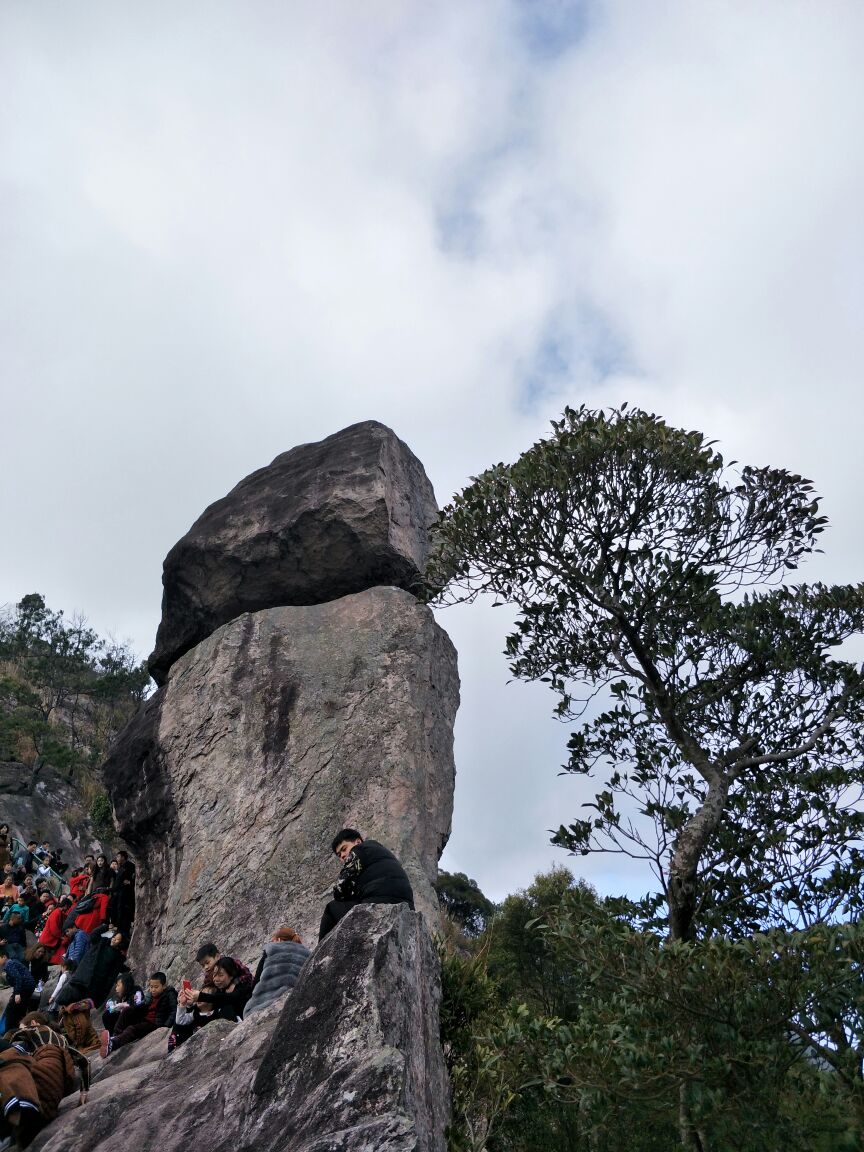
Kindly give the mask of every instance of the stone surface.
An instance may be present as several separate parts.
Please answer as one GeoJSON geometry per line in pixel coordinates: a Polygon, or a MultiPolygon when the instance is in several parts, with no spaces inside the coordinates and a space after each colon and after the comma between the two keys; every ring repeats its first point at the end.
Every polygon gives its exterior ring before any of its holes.
{"type": "Polygon", "coordinates": [[[8,823],[13,836],[24,842],[32,838],[40,842],[47,839],[52,846],[62,848],[66,863],[77,865],[85,853],[103,851],[105,846],[96,836],[87,816],[87,802],[75,785],[63,779],[60,773],[47,766],[40,770],[34,785],[30,766],[15,762],[0,762],[0,821],[8,823]]]}
{"type": "Polygon", "coordinates": [[[125,1147],[140,1152],[445,1152],[444,1132],[449,1112],[448,1087],[439,1038],[440,983],[437,959],[423,919],[403,906],[363,906],[352,911],[314,952],[293,992],[276,1005],[235,1026],[221,1021],[209,1025],[171,1056],[120,1071],[96,1082],[84,1109],[66,1102],[59,1118],[32,1144],[33,1152],[114,1152],[125,1147]]]}
{"type": "Polygon", "coordinates": [[[162,617],[149,666],[156,683],[163,683],[172,662],[219,627],[244,613],[276,606],[317,604],[378,585],[415,587],[428,557],[428,529],[438,514],[434,493],[420,461],[390,429],[373,420],[350,427],[320,442],[298,446],[241,481],[227,496],[211,505],[169,553],[164,563],[162,617]]]}
{"type": "Polygon", "coordinates": [[[435,923],[439,909],[431,884],[450,829],[454,776],[452,736],[459,691],[455,651],[429,610],[402,589],[379,587],[318,606],[274,608],[244,616],[221,628],[174,664],[167,684],[150,700],[116,743],[104,772],[120,831],[139,861],[137,916],[131,956],[137,970],[163,968],[174,980],[195,973],[194,952],[211,938],[225,951],[254,964],[274,928],[284,922],[298,929],[307,945],[317,940],[317,924],[340,865],[329,849],[332,836],[342,825],[354,826],[393,849],[411,876],[418,907],[435,923]]]}

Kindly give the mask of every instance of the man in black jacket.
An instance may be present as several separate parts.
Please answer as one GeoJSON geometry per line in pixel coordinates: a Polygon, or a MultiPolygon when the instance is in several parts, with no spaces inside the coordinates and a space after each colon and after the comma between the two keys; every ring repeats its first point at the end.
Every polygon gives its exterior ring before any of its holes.
{"type": "Polygon", "coordinates": [[[408,877],[395,856],[381,844],[372,840],[364,841],[359,832],[350,828],[344,828],[333,838],[332,849],[342,862],[343,866],[333,892],[334,899],[327,904],[322,917],[319,933],[319,942],[351,908],[360,903],[406,903],[414,909],[413,892],[408,877]]]}

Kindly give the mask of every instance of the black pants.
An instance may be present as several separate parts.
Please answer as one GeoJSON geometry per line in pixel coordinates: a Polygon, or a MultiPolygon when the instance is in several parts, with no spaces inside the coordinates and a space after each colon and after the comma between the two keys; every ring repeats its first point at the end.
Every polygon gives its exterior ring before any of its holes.
{"type": "Polygon", "coordinates": [[[5,1014],[5,1025],[7,1031],[15,1030],[23,1017],[31,1010],[30,1005],[30,996],[22,992],[21,999],[21,1003],[16,1003],[14,993],[10,998],[8,1002],[5,1014]]]}
{"type": "Polygon", "coordinates": [[[332,900],[326,905],[321,921],[319,931],[319,941],[324,938],[341,919],[354,907],[362,903],[408,903],[413,910],[413,901],[403,900],[356,900],[332,900]]]}
{"type": "Polygon", "coordinates": [[[359,904],[360,900],[332,900],[326,906],[320,923],[319,934],[319,941],[324,938],[335,925],[354,907],[359,904]]]}

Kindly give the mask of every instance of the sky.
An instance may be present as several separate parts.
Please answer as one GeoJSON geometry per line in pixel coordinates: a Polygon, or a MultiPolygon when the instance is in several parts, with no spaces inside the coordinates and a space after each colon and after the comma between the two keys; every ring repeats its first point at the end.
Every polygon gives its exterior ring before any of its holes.
{"type": "MultiPolygon", "coordinates": [[[[0,605],[34,591],[148,654],[159,619],[162,558],[206,506],[281,452],[367,418],[388,423],[422,460],[442,504],[489,464],[516,459],[568,405],[638,405],[717,440],[727,458],[785,467],[813,479],[832,526],[802,577],[859,581],[864,551],[860,517],[864,275],[864,7],[855,0],[571,0],[320,0],[316,3],[131,0],[8,0],[0,6],[0,525],[0,605]]],[[[496,900],[555,863],[569,864],[602,892],[646,892],[651,877],[614,857],[572,858],[550,845],[548,830],[577,817],[599,782],[559,775],[569,730],[551,717],[555,701],[544,686],[511,683],[503,654],[507,612],[475,604],[438,613],[459,650],[463,700],[456,729],[457,780],[453,832],[441,866],[469,874],[496,900]]]]}

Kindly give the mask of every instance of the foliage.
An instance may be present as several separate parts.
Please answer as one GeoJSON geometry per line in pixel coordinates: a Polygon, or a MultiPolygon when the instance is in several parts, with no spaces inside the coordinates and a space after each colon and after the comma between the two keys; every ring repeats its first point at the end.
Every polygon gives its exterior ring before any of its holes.
{"type": "Polygon", "coordinates": [[[34,780],[45,763],[66,772],[70,780],[75,773],[93,767],[104,758],[109,743],[144,698],[149,677],[145,666],[137,661],[127,645],[101,639],[80,615],[67,620],[63,612],[50,609],[40,594],[27,595],[13,608],[7,608],[0,616],[0,759],[19,759],[32,767],[34,780]]]}
{"type": "Polygon", "coordinates": [[[523,1152],[656,1152],[675,1147],[797,1152],[858,1147],[864,1128],[861,1106],[862,930],[856,925],[773,931],[735,942],[719,937],[693,942],[671,942],[635,926],[627,901],[599,901],[590,890],[557,869],[507,901],[474,955],[445,955],[442,1024],[454,1086],[453,1149],[523,1152]]]}
{"type": "Polygon", "coordinates": [[[112,836],[114,831],[113,814],[110,800],[105,792],[101,791],[94,796],[89,809],[89,818],[92,826],[98,837],[103,840],[109,840],[112,836]]]}
{"type": "Polygon", "coordinates": [[[472,598],[482,591],[519,607],[517,625],[506,646],[514,676],[547,682],[559,696],[557,714],[564,719],[584,716],[595,695],[607,690],[613,703],[572,734],[567,770],[587,775],[600,768],[608,774],[586,817],[559,829],[555,840],[573,852],[618,851],[649,862],[660,881],[670,936],[690,940],[700,932],[807,924],[850,915],[860,907],[864,776],[864,679],[860,669],[831,653],[864,627],[864,586],[776,586],[781,577],[814,550],[825,523],[810,482],[781,469],[742,467],[735,475],[702,434],[673,429],[654,416],[624,407],[610,413],[568,408],[552,433],[509,466],[498,464],[474,480],[441,514],[435,558],[426,576],[442,600],[472,598]]]}
{"type": "Polygon", "coordinates": [[[458,923],[462,931],[469,937],[477,936],[485,930],[488,921],[496,907],[480,890],[475,880],[469,878],[463,873],[450,873],[440,870],[434,886],[440,906],[458,923]]]}

